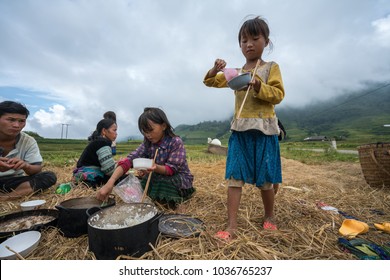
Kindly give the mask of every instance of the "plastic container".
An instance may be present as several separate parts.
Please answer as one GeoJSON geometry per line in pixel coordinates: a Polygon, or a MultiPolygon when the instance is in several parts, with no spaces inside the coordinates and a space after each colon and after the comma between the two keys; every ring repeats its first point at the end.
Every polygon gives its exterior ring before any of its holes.
{"type": "Polygon", "coordinates": [[[71,189],[71,184],[69,183],[65,183],[61,184],[57,187],[56,192],[58,194],[64,194],[68,193],[71,189]]]}

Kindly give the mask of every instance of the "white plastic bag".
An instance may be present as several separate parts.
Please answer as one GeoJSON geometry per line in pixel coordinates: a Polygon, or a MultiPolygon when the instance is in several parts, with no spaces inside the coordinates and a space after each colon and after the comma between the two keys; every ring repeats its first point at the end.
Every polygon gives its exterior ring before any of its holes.
{"type": "Polygon", "coordinates": [[[132,174],[130,174],[116,185],[113,190],[125,203],[128,203],[141,202],[143,195],[143,190],[140,182],[139,179],[132,174]]]}

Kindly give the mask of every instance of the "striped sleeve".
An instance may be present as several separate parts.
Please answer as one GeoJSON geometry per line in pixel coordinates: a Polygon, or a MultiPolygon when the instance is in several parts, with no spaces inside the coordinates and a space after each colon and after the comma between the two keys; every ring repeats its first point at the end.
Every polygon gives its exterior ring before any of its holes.
{"type": "Polygon", "coordinates": [[[101,171],[106,175],[110,175],[114,172],[115,166],[115,162],[113,158],[112,153],[111,147],[108,146],[104,146],[101,148],[96,152],[101,166],[101,171]]]}

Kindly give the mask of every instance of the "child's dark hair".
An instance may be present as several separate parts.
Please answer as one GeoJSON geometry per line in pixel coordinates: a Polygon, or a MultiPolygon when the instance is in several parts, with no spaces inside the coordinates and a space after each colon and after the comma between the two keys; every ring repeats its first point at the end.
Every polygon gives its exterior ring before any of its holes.
{"type": "Polygon", "coordinates": [[[241,44],[241,40],[244,35],[249,36],[247,35],[254,36],[259,36],[259,35],[263,36],[266,41],[271,49],[272,49],[272,43],[269,38],[270,32],[267,22],[262,18],[258,16],[254,18],[246,20],[242,25],[239,31],[238,35],[238,39],[240,46],[241,44]]]}
{"type": "Polygon", "coordinates": [[[29,110],[22,104],[17,102],[11,101],[4,101],[0,103],[0,117],[5,114],[16,114],[25,115],[26,117],[26,119],[29,115],[29,110]]]}
{"type": "Polygon", "coordinates": [[[116,122],[112,119],[108,118],[103,118],[105,119],[100,120],[97,125],[95,130],[92,134],[88,139],[91,140],[95,140],[102,136],[101,134],[103,129],[108,129],[116,122]]]}
{"type": "Polygon", "coordinates": [[[116,123],[116,113],[112,111],[108,111],[103,114],[103,118],[107,119],[111,119],[115,121],[116,123]]]}
{"type": "Polygon", "coordinates": [[[152,107],[146,107],[143,112],[140,116],[138,120],[138,125],[139,129],[142,134],[149,132],[153,129],[152,128],[149,122],[150,121],[151,121],[157,124],[161,125],[165,123],[167,127],[164,133],[166,136],[170,136],[173,137],[177,135],[173,132],[174,130],[169,121],[164,111],[158,108],[152,107]]]}

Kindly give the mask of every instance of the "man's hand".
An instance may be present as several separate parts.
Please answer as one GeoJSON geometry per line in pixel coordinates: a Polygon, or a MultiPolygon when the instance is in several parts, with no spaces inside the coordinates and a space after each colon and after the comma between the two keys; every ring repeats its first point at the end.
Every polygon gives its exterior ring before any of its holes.
{"type": "Polygon", "coordinates": [[[17,170],[19,170],[27,168],[28,163],[27,163],[23,160],[19,158],[10,158],[9,160],[8,158],[7,164],[14,166],[12,168],[12,169],[17,170]]]}
{"type": "Polygon", "coordinates": [[[0,172],[5,172],[9,170],[14,168],[14,164],[10,163],[9,164],[9,159],[5,157],[0,157],[0,172]]]}

